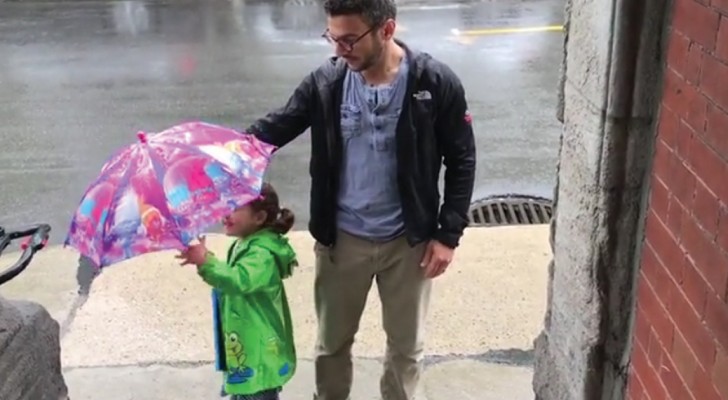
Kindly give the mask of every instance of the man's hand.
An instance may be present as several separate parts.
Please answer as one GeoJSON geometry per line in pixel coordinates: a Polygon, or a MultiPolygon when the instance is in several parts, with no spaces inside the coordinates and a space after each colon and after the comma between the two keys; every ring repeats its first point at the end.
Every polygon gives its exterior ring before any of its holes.
{"type": "Polygon", "coordinates": [[[451,262],[454,254],[454,249],[450,248],[435,240],[431,240],[427,245],[426,251],[421,263],[420,266],[425,269],[425,277],[430,279],[438,276],[445,272],[446,269],[451,262]]]}
{"type": "Polygon", "coordinates": [[[206,240],[204,236],[200,236],[198,244],[188,246],[185,250],[180,252],[180,254],[176,256],[176,258],[182,260],[181,264],[182,266],[191,264],[195,265],[199,267],[205,263],[209,250],[207,249],[205,244],[206,240]]]}

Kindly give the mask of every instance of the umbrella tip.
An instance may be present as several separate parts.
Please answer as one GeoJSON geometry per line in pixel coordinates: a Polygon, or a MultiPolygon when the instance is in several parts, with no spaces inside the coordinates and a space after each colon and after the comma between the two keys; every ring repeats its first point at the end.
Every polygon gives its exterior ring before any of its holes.
{"type": "Polygon", "coordinates": [[[137,134],[137,136],[140,142],[146,144],[147,142],[146,132],[140,131],[137,134]]]}

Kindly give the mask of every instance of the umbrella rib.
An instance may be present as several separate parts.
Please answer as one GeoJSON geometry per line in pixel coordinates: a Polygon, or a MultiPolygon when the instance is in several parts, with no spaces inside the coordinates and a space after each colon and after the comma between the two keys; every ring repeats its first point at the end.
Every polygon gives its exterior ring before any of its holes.
{"type": "MultiPolygon", "coordinates": [[[[259,154],[270,160],[273,154],[279,147],[263,141],[253,134],[246,131],[238,131],[234,129],[206,122],[201,121],[196,124],[201,125],[208,129],[224,131],[237,139],[241,139],[250,142],[255,148],[259,154]]],[[[158,133],[160,139],[164,139],[168,137],[173,137],[179,134],[179,132],[171,132],[169,129],[158,133]]]]}
{"type": "MultiPolygon", "coordinates": [[[[106,236],[112,220],[112,215],[111,211],[112,209],[115,215],[116,210],[114,206],[115,206],[121,197],[119,189],[125,188],[128,184],[134,171],[129,167],[133,161],[133,156],[126,157],[126,164],[124,165],[125,171],[118,183],[116,187],[118,189],[113,192],[112,198],[109,204],[109,211],[103,224],[100,237],[98,238],[101,246],[101,251],[97,251],[100,257],[103,253],[103,247],[105,244],[106,236]]],[[[99,265],[104,264],[100,258],[99,263],[99,265]]]]}
{"type": "Polygon", "coordinates": [[[224,168],[226,172],[232,175],[235,175],[235,172],[230,169],[227,165],[209,154],[203,151],[196,145],[183,144],[173,143],[161,143],[157,145],[167,147],[167,146],[171,147],[190,151],[210,159],[224,168]]]}
{"type": "Polygon", "coordinates": [[[125,152],[129,151],[128,147],[124,149],[120,150],[113,154],[104,165],[104,171],[94,180],[90,183],[84,192],[81,198],[81,203],[85,199],[90,191],[101,183],[107,180],[108,177],[118,169],[122,167],[118,166],[122,163],[126,163],[126,165],[122,166],[128,168],[130,162],[130,157],[119,157],[125,152]],[[112,164],[107,164],[111,161],[116,161],[112,164]]]}
{"type": "MultiPolygon", "coordinates": [[[[164,159],[160,161],[161,158],[149,147],[145,149],[149,157],[149,159],[152,165],[152,169],[158,181],[161,185],[164,181],[164,175],[160,174],[160,171],[162,168],[160,164],[164,163],[164,159]]],[[[165,195],[165,201],[162,203],[166,210],[159,210],[162,211],[166,211],[166,215],[172,216],[173,214],[169,207],[166,190],[162,189],[165,195]]],[[[180,242],[183,243],[182,236],[180,229],[176,224],[172,224],[175,230],[175,233],[180,242]]]]}

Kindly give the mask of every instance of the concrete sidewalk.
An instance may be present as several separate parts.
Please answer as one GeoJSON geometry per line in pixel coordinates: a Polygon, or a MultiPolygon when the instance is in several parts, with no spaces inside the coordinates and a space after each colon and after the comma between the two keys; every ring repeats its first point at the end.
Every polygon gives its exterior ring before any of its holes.
{"type": "MultiPolygon", "coordinates": [[[[78,292],[77,274],[78,256],[73,251],[56,247],[43,250],[24,274],[0,289],[4,297],[35,300],[46,306],[62,327],[62,360],[72,400],[98,399],[101,392],[107,400],[132,399],[136,400],[197,399],[213,398],[219,389],[220,377],[213,369],[209,288],[198,278],[194,270],[177,266],[171,252],[146,255],[106,269],[94,281],[88,294],[78,292]]],[[[421,389],[421,400],[478,399],[533,400],[530,369],[532,341],[541,329],[546,299],[547,266],[550,255],[547,225],[537,226],[468,229],[450,270],[435,282],[428,325],[427,368],[421,389]]],[[[300,364],[295,380],[286,388],[284,399],[310,399],[313,388],[313,367],[311,361],[315,330],[312,293],[313,271],[313,241],[305,231],[289,235],[302,264],[286,284],[293,313],[300,364]]],[[[370,296],[354,351],[357,358],[354,400],[377,399],[380,366],[377,360],[383,352],[384,338],[381,330],[379,302],[375,292],[370,296]]],[[[215,235],[208,240],[212,249],[222,254],[230,239],[215,235]]],[[[0,269],[14,257],[9,253],[0,263],[0,269]]]]}
{"type": "MultiPolygon", "coordinates": [[[[101,367],[84,368],[67,370],[64,374],[69,387],[71,400],[167,400],[192,399],[214,399],[219,391],[221,382],[220,375],[214,371],[212,365],[181,365],[173,366],[156,364],[149,366],[101,367]]],[[[532,374],[530,368],[499,365],[467,360],[452,360],[428,366],[417,399],[429,400],[532,400],[531,379],[532,374]]],[[[355,379],[352,395],[352,400],[379,400],[378,383],[381,370],[380,363],[374,360],[357,359],[355,365],[355,379]]],[[[286,387],[281,395],[283,400],[308,400],[312,399],[313,365],[311,360],[303,360],[293,380],[286,387]]]]}

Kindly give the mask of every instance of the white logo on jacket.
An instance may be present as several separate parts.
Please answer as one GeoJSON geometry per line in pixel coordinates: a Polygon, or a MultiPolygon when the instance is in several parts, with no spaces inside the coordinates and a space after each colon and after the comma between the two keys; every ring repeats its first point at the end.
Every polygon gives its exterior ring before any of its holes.
{"type": "Polygon", "coordinates": [[[426,90],[422,90],[413,94],[413,97],[417,100],[421,100],[419,101],[426,100],[431,100],[432,96],[430,92],[426,90]]]}

